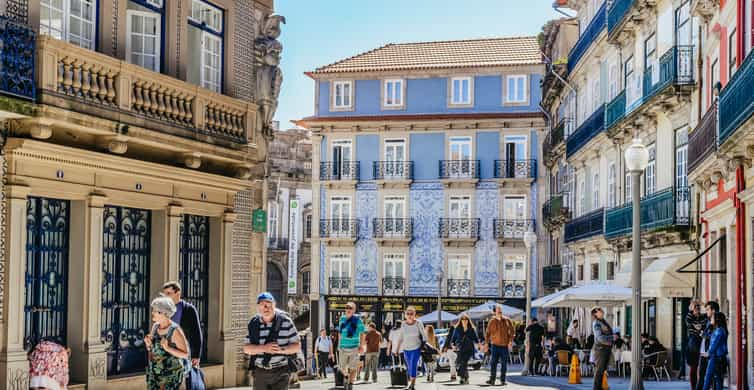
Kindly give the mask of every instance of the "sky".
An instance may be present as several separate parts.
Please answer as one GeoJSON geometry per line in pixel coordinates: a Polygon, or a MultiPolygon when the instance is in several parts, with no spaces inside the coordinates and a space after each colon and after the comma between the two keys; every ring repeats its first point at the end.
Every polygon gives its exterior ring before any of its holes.
{"type": "Polygon", "coordinates": [[[275,0],[275,12],[286,17],[286,24],[282,26],[281,42],[283,46],[281,65],[284,77],[275,120],[279,120],[281,129],[295,127],[290,121],[313,115],[314,105],[314,81],[302,73],[390,43],[467,39],[495,37],[537,35],[546,21],[563,16],[551,9],[552,0],[275,0]]]}

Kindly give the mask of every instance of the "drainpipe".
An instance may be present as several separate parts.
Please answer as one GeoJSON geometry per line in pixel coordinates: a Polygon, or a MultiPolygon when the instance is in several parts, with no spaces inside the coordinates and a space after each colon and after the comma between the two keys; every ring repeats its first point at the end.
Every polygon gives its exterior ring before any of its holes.
{"type": "Polygon", "coordinates": [[[744,389],[746,370],[744,370],[746,349],[745,339],[746,335],[745,324],[743,320],[744,311],[743,309],[746,305],[746,290],[745,286],[746,282],[745,261],[745,204],[737,197],[745,188],[744,170],[743,165],[739,165],[736,170],[736,191],[734,197],[734,204],[736,211],[736,270],[737,274],[736,293],[738,301],[736,320],[736,330],[742,333],[735,339],[736,357],[736,384],[738,389],[744,389]]]}

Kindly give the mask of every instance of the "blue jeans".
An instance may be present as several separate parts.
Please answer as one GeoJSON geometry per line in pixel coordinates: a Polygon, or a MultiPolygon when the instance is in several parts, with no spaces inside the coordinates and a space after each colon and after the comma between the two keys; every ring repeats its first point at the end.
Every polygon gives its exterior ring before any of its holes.
{"type": "Polygon", "coordinates": [[[725,357],[713,357],[709,358],[706,372],[704,380],[703,390],[707,390],[713,388],[717,390],[723,390],[723,385],[724,369],[726,361],[725,357]]]}
{"type": "Polygon", "coordinates": [[[495,381],[498,362],[499,361],[501,365],[500,374],[500,378],[504,383],[506,380],[507,368],[507,364],[509,357],[509,351],[507,346],[499,346],[492,344],[490,346],[491,354],[491,358],[490,377],[493,382],[495,381]]]}
{"type": "Polygon", "coordinates": [[[420,356],[420,349],[416,349],[414,350],[404,350],[403,353],[405,358],[407,369],[407,373],[409,378],[417,378],[417,372],[418,364],[420,356]]]}

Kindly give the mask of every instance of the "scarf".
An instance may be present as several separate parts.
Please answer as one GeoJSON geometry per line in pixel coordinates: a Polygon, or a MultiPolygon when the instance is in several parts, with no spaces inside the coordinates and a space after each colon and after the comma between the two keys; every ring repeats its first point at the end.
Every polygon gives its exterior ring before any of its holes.
{"type": "Polygon", "coordinates": [[[347,337],[350,338],[354,337],[356,330],[358,322],[357,323],[358,319],[354,316],[349,317],[351,318],[345,318],[340,324],[339,328],[341,333],[342,333],[344,328],[348,326],[347,330],[346,331],[347,337]]]}

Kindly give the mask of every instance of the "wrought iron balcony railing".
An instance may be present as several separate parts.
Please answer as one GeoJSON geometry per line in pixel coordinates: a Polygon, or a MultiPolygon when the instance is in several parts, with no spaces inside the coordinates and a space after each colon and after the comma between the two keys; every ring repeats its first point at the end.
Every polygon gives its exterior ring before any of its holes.
{"type": "Polygon", "coordinates": [[[706,157],[716,150],[717,146],[716,136],[717,132],[718,107],[716,101],[710,108],[693,131],[689,134],[688,145],[688,172],[692,172],[706,157]]]}
{"type": "Polygon", "coordinates": [[[384,277],[382,280],[382,291],[383,295],[397,296],[401,296],[405,295],[405,281],[406,281],[404,277],[384,277]]]}
{"type": "Polygon", "coordinates": [[[471,279],[447,279],[447,295],[453,297],[467,297],[471,296],[471,279]]]}
{"type": "Polygon", "coordinates": [[[359,175],[360,165],[359,161],[344,161],[339,163],[331,162],[320,162],[320,180],[327,181],[337,181],[341,180],[346,181],[359,181],[359,175]]]}
{"type": "Polygon", "coordinates": [[[34,79],[35,65],[35,32],[31,27],[11,20],[4,16],[0,16],[0,41],[2,48],[0,52],[0,92],[9,95],[33,101],[35,97],[35,83],[34,79]]]}
{"type": "Polygon", "coordinates": [[[373,236],[375,239],[400,240],[409,240],[412,238],[413,230],[412,218],[373,218],[373,236]]]}
{"type": "Polygon", "coordinates": [[[439,234],[442,239],[479,239],[480,225],[480,218],[441,218],[439,222],[439,234]]]}
{"type": "Polygon", "coordinates": [[[600,208],[589,213],[574,219],[566,223],[564,231],[564,242],[570,242],[603,234],[604,220],[604,209],[600,208]]]}
{"type": "Polygon", "coordinates": [[[351,294],[351,277],[329,277],[329,288],[330,294],[351,294]]]}
{"type": "Polygon", "coordinates": [[[440,179],[478,179],[480,171],[480,160],[439,160],[439,171],[440,179]]]}
{"type": "Polygon", "coordinates": [[[543,267],[543,283],[544,287],[554,288],[562,286],[564,280],[563,275],[563,265],[557,264],[543,267]]]}
{"type": "Polygon", "coordinates": [[[521,179],[526,178],[536,178],[536,159],[525,159],[523,160],[495,160],[494,170],[495,178],[521,179]]]}
{"type": "Polygon", "coordinates": [[[566,141],[566,156],[569,157],[577,152],[593,138],[604,131],[605,115],[605,106],[601,105],[591,116],[584,121],[566,141]]]}
{"type": "Polygon", "coordinates": [[[359,223],[357,219],[322,219],[320,222],[320,237],[324,238],[347,239],[356,239],[358,235],[358,231],[359,223]]]}
{"type": "Polygon", "coordinates": [[[570,218],[571,213],[566,204],[566,194],[559,194],[551,197],[547,200],[543,206],[543,213],[544,223],[547,225],[556,225],[570,218]]]}
{"type": "Polygon", "coordinates": [[[375,161],[373,164],[373,175],[375,180],[413,180],[413,161],[375,161]]]}
{"type": "Polygon", "coordinates": [[[535,219],[495,219],[493,229],[495,238],[510,239],[523,239],[524,233],[531,230],[532,232],[535,228],[535,219]]]}
{"type": "Polygon", "coordinates": [[[694,62],[693,51],[694,47],[690,45],[680,45],[672,47],[661,56],[659,63],[659,70],[658,79],[655,81],[655,73],[652,66],[645,70],[643,78],[643,100],[645,101],[669,85],[686,85],[694,83],[694,62]]]}
{"type": "Polygon", "coordinates": [[[546,160],[552,157],[551,154],[558,146],[564,142],[565,138],[566,131],[569,130],[573,123],[573,120],[570,118],[562,118],[555,128],[553,128],[546,137],[543,146],[543,155],[546,160]]]}
{"type": "Polygon", "coordinates": [[[605,128],[609,129],[615,124],[623,118],[626,112],[626,91],[625,89],[619,93],[611,102],[607,104],[605,111],[605,128]]]}
{"type": "MultiPolygon", "coordinates": [[[[687,227],[689,223],[690,206],[688,186],[678,188],[669,188],[656,192],[641,199],[640,207],[641,217],[641,230],[646,231],[677,227],[687,227]]],[[[605,237],[609,239],[629,235],[632,230],[632,203],[608,210],[605,214],[605,237]]]]}
{"type": "Polygon", "coordinates": [[[505,298],[522,298],[526,296],[526,280],[502,280],[502,296],[505,298]]]}
{"type": "Polygon", "coordinates": [[[754,112],[754,74],[754,55],[751,51],[742,63],[740,67],[721,91],[719,101],[719,132],[717,142],[718,146],[722,145],[741,125],[751,117],[754,112]]]}
{"type": "Polygon", "coordinates": [[[570,73],[592,44],[600,34],[606,27],[606,1],[599,9],[579,38],[574,46],[569,53],[567,66],[569,74],[570,73]]]}
{"type": "Polygon", "coordinates": [[[608,35],[611,36],[617,29],[617,28],[622,22],[635,1],[636,0],[613,0],[607,11],[607,23],[608,35]]]}

